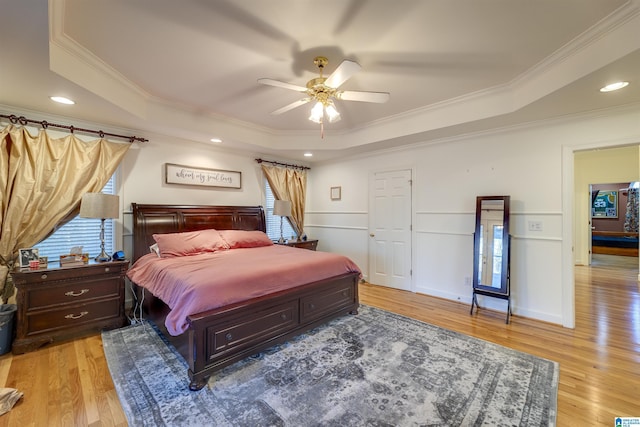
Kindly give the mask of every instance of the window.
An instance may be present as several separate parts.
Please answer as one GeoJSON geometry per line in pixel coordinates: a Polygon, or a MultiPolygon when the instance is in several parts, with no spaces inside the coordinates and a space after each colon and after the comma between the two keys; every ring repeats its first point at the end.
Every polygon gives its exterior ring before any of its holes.
{"type": "MultiPolygon", "coordinates": [[[[51,236],[34,246],[39,249],[39,256],[44,256],[48,257],[49,262],[58,260],[61,254],[68,254],[71,248],[77,246],[82,246],[82,253],[88,253],[90,259],[94,258],[101,252],[100,243],[100,226],[101,220],[92,218],[81,218],[78,216],[54,232],[51,236]]],[[[105,219],[105,251],[109,254],[113,253],[114,240],[113,219],[105,219]]],[[[108,194],[115,194],[115,187],[113,175],[101,192],[108,194]]]]}
{"type": "MultiPolygon", "coordinates": [[[[275,198],[267,181],[265,178],[265,184],[266,206],[265,210],[267,235],[273,240],[279,240],[281,235],[280,230],[280,216],[273,215],[273,211],[275,198]]],[[[282,225],[282,235],[286,241],[296,234],[290,224],[288,218],[283,218],[282,225]]]]}

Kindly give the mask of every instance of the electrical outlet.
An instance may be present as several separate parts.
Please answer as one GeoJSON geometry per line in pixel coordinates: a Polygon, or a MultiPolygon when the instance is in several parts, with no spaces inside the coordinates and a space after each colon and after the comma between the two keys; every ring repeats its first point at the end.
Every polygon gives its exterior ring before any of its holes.
{"type": "Polygon", "coordinates": [[[542,221],[528,221],[528,227],[529,231],[542,231],[543,229],[543,225],[542,221]]]}

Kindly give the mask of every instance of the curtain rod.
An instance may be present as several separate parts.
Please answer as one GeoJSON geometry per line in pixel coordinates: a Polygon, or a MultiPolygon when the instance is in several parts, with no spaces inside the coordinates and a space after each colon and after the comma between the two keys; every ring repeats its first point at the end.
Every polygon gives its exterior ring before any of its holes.
{"type": "Polygon", "coordinates": [[[295,168],[303,170],[308,170],[312,169],[310,167],[297,165],[278,162],[265,160],[259,158],[254,160],[259,164],[262,163],[267,163],[275,165],[283,166],[288,167],[295,168]]]}
{"type": "Polygon", "coordinates": [[[24,126],[29,123],[42,125],[41,126],[45,129],[52,127],[60,128],[69,130],[72,134],[76,131],[98,135],[102,138],[108,136],[117,138],[128,139],[132,143],[135,141],[144,142],[148,142],[148,139],[134,136],[128,136],[105,132],[101,130],[95,130],[76,127],[72,125],[65,125],[47,122],[43,120],[39,121],[25,118],[24,116],[8,115],[0,114],[0,117],[7,118],[13,124],[19,124],[24,126]]]}

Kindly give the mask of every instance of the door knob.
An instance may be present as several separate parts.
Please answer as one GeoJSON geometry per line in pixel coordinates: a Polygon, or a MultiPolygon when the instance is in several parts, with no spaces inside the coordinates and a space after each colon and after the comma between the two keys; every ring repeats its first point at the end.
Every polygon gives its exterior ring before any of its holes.
{"type": "Polygon", "coordinates": [[[370,237],[375,237],[375,234],[371,233],[370,232],[370,237]]]}

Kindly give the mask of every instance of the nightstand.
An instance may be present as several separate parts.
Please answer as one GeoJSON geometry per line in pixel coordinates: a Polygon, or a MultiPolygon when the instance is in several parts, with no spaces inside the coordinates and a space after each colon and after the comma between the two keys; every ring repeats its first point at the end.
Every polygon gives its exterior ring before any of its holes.
{"type": "Polygon", "coordinates": [[[288,246],[292,246],[293,247],[306,249],[315,251],[317,248],[318,240],[316,239],[317,240],[295,241],[288,241],[284,244],[288,246]]]}
{"type": "Polygon", "coordinates": [[[12,349],[13,354],[19,354],[37,349],[43,345],[81,336],[91,332],[121,327],[127,323],[124,309],[125,293],[125,274],[129,266],[129,260],[55,268],[35,269],[22,268],[11,273],[17,292],[16,335],[12,349]]]}

